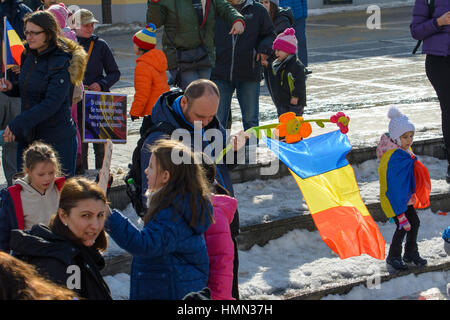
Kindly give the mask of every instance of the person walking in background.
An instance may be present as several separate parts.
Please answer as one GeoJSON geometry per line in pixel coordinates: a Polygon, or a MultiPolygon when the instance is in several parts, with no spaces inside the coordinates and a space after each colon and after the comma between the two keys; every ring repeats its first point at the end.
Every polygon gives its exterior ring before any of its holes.
{"type": "Polygon", "coordinates": [[[275,38],[274,28],[268,12],[260,3],[253,0],[229,0],[235,9],[246,17],[246,27],[244,32],[240,35],[229,34],[230,26],[223,20],[217,19],[215,30],[216,63],[210,78],[215,82],[220,92],[220,101],[217,116],[222,126],[227,127],[231,106],[232,96],[235,90],[241,111],[244,130],[259,125],[259,104],[260,84],[262,71],[261,65],[272,52],[272,43],[275,38]]]}
{"type": "MultiPolygon", "coordinates": [[[[0,27],[2,31],[4,27],[3,22],[3,18],[6,17],[11,25],[18,35],[21,40],[25,40],[23,19],[26,14],[32,12],[32,10],[19,0],[5,0],[0,2],[0,27]]],[[[2,119],[0,123],[0,130],[4,130],[7,126],[21,111],[21,101],[20,97],[11,96],[6,92],[0,92],[0,119],[2,119]]],[[[8,186],[12,185],[12,177],[17,171],[17,141],[2,144],[2,164],[3,170],[8,186]]],[[[7,77],[13,84],[17,85],[19,76],[20,66],[16,66],[7,70],[7,77]]],[[[0,55],[0,61],[3,65],[3,55],[0,55]]],[[[0,39],[3,39],[3,32],[1,32],[0,39]]]]}
{"type": "Polygon", "coordinates": [[[113,209],[107,220],[106,228],[108,233],[119,246],[133,255],[131,274],[130,300],[139,300],[158,299],[165,300],[179,300],[189,293],[195,291],[199,291],[205,287],[208,281],[209,265],[208,255],[204,238],[204,233],[213,221],[210,199],[210,187],[201,164],[197,164],[195,156],[191,149],[178,140],[172,140],[162,139],[151,147],[151,156],[146,173],[148,185],[147,196],[149,209],[143,219],[145,225],[143,231],[139,229],[117,210],[113,209]],[[179,155],[182,163],[174,162],[173,154],[179,155]]]}
{"type": "Polygon", "coordinates": [[[147,21],[155,24],[157,28],[164,26],[163,41],[163,50],[168,60],[168,68],[177,85],[183,90],[193,81],[199,79],[210,79],[211,71],[215,62],[214,29],[216,18],[220,17],[230,24],[227,34],[241,34],[244,30],[244,18],[224,0],[170,0],[164,1],[152,0],[148,2],[147,21]]]}
{"type": "Polygon", "coordinates": [[[449,88],[450,78],[450,2],[445,0],[434,0],[434,9],[428,5],[427,0],[416,0],[413,11],[413,18],[410,27],[411,34],[414,39],[423,41],[422,49],[422,53],[426,54],[425,65],[426,74],[436,93],[440,103],[442,123],[442,129],[445,151],[448,163],[446,178],[447,183],[450,183],[450,92],[449,88]],[[432,8],[435,11],[431,12],[432,8]]]}
{"type": "Polygon", "coordinates": [[[0,227],[0,250],[9,252],[10,231],[14,229],[27,230],[34,225],[39,223],[48,224],[51,217],[58,208],[59,193],[65,181],[65,177],[58,177],[60,174],[60,165],[57,154],[50,146],[40,142],[35,142],[24,152],[23,159],[25,170],[24,175],[16,179],[13,186],[1,190],[0,227]]]}
{"type": "Polygon", "coordinates": [[[276,35],[278,35],[284,31],[285,29],[293,27],[294,23],[294,17],[291,8],[285,8],[279,7],[279,0],[261,0],[260,3],[266,8],[273,23],[276,35]]]}
{"type": "Polygon", "coordinates": [[[26,44],[22,59],[18,85],[14,85],[11,81],[1,78],[0,83],[0,92],[11,91],[13,95],[22,97],[21,113],[12,120],[6,128],[3,135],[5,142],[18,141],[17,162],[18,171],[22,170],[22,158],[23,150],[34,141],[40,140],[51,145],[59,155],[63,174],[71,176],[75,174],[75,168],[77,147],[76,128],[70,113],[70,107],[72,99],[73,86],[81,83],[85,69],[86,54],[82,47],[73,41],[61,36],[61,31],[54,15],[46,11],[37,11],[26,16],[24,21],[25,25],[26,44]]]}
{"type": "Polygon", "coordinates": [[[0,251],[0,300],[78,300],[79,298],[74,292],[64,287],[58,285],[42,277],[37,271],[35,267],[20,260],[6,253],[0,251]]]}
{"type": "MultiPolygon", "coordinates": [[[[292,11],[295,19],[294,26],[296,37],[297,37],[298,45],[297,53],[298,57],[305,67],[306,68],[308,67],[307,38],[306,40],[306,22],[308,15],[308,4],[307,0],[279,0],[280,7],[289,7],[292,11]]],[[[310,70],[306,69],[306,74],[312,73],[310,70]]]]}
{"type": "Polygon", "coordinates": [[[303,65],[296,55],[297,45],[297,41],[295,35],[295,30],[292,28],[288,28],[283,33],[279,34],[273,43],[273,48],[275,52],[276,59],[270,59],[267,61],[265,71],[267,87],[277,110],[278,117],[287,112],[293,112],[298,116],[302,116],[306,102],[306,84],[305,69],[303,65]]]}
{"type": "Polygon", "coordinates": [[[137,57],[134,75],[134,81],[135,93],[133,102],[130,111],[130,115],[132,120],[151,114],[152,109],[155,103],[162,93],[170,90],[167,80],[166,72],[167,68],[167,60],[163,51],[155,48],[156,44],[156,26],[150,22],[144,29],[137,32],[132,38],[134,50],[137,57]]]}
{"type": "Polygon", "coordinates": [[[83,177],[74,177],[66,181],[61,191],[59,205],[57,213],[53,215],[48,226],[41,224],[36,224],[29,230],[12,230],[11,235],[11,248],[15,257],[35,266],[41,275],[58,284],[69,288],[82,298],[93,300],[111,300],[110,291],[100,272],[105,266],[105,260],[100,253],[106,250],[108,244],[104,226],[108,201],[105,194],[96,182],[87,179],[83,177]],[[74,277],[74,272],[77,272],[77,277],[74,277]]]}
{"type": "MultiPolygon", "coordinates": [[[[78,9],[70,18],[70,24],[76,33],[78,41],[83,47],[88,54],[86,71],[83,82],[86,90],[93,91],[109,92],[111,87],[119,80],[121,74],[112,52],[106,41],[94,34],[94,24],[99,22],[95,18],[91,11],[84,9],[78,9]]],[[[81,174],[88,169],[88,143],[83,143],[81,159],[77,159],[77,174],[81,174]]],[[[93,143],[95,158],[95,169],[99,169],[102,167],[104,155],[104,143],[93,143]]],[[[79,122],[78,129],[82,131],[83,111],[83,105],[81,101],[78,105],[78,113],[77,117],[79,122]]],[[[83,132],[79,133],[83,138],[83,132]]]]}

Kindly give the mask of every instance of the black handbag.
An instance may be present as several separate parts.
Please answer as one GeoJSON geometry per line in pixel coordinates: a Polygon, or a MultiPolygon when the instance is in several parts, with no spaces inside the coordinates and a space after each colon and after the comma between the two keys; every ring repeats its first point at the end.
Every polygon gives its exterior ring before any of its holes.
{"type": "Polygon", "coordinates": [[[212,66],[209,57],[208,51],[205,45],[203,44],[193,49],[176,49],[176,60],[178,68],[181,72],[186,71],[200,69],[205,68],[209,68],[212,66]]]}
{"type": "MultiPolygon", "coordinates": [[[[212,67],[212,65],[209,56],[208,49],[204,43],[201,33],[205,20],[206,21],[210,3],[208,0],[205,12],[206,10],[206,14],[203,18],[201,8],[201,2],[197,0],[193,0],[192,2],[198,16],[199,28],[199,36],[201,43],[198,47],[190,49],[177,48],[172,40],[166,32],[166,35],[169,41],[176,50],[176,60],[179,71],[183,72],[192,70],[208,68],[212,67]]],[[[175,9],[177,24],[177,28],[178,26],[179,19],[175,1],[175,9]]]]}

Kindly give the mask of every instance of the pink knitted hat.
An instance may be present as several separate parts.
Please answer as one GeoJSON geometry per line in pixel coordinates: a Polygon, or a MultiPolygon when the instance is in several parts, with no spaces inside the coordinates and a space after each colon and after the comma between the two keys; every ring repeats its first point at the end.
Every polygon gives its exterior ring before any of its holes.
{"type": "Polygon", "coordinates": [[[275,50],[280,50],[285,52],[289,54],[296,54],[297,50],[297,40],[295,36],[295,30],[292,28],[286,28],[283,33],[279,34],[275,40],[274,40],[272,48],[275,50]]]}
{"type": "Polygon", "coordinates": [[[68,15],[68,11],[65,7],[63,3],[59,3],[61,4],[55,4],[50,6],[50,7],[46,10],[50,12],[55,16],[59,26],[62,28],[66,27],[67,23],[68,15]]]}

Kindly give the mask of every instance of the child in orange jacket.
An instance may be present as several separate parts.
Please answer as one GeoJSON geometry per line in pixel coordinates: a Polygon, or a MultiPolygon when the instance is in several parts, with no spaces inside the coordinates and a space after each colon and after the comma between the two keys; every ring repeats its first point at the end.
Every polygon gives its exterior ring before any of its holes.
{"type": "Polygon", "coordinates": [[[167,80],[166,71],[168,66],[166,57],[163,51],[155,48],[156,44],[156,26],[150,22],[145,28],[135,33],[132,39],[134,50],[137,56],[134,80],[135,92],[134,99],[130,111],[130,115],[133,120],[146,115],[150,115],[153,107],[160,95],[170,89],[167,80]]]}

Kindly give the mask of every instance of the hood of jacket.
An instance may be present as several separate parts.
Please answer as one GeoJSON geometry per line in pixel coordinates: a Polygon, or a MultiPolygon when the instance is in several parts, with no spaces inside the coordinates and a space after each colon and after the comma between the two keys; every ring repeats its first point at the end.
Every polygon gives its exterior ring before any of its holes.
{"type": "Polygon", "coordinates": [[[211,195],[211,200],[214,210],[218,209],[222,211],[230,225],[233,220],[234,216],[237,209],[237,201],[235,198],[225,195],[211,195]]]}
{"type": "Polygon", "coordinates": [[[77,86],[82,84],[87,64],[87,54],[82,46],[73,41],[69,39],[66,43],[66,49],[70,52],[72,56],[68,70],[70,75],[70,79],[73,85],[77,86]]]}
{"type": "Polygon", "coordinates": [[[13,251],[15,255],[33,257],[49,257],[57,259],[66,264],[70,264],[74,256],[78,254],[79,250],[67,239],[54,233],[46,226],[42,224],[32,226],[31,230],[26,231],[20,230],[14,230],[11,232],[10,247],[13,251]]]}
{"type": "Polygon", "coordinates": [[[144,54],[137,58],[136,62],[139,63],[141,62],[146,64],[152,67],[158,71],[160,73],[164,72],[166,71],[168,66],[166,57],[163,51],[162,51],[158,49],[152,49],[144,54]]]}
{"type": "MultiPolygon", "coordinates": [[[[29,177],[30,176],[26,175],[25,176],[17,178],[13,180],[13,184],[18,184],[22,187],[21,196],[21,197],[25,197],[28,199],[34,199],[38,200],[42,197],[41,193],[31,186],[29,177]]],[[[52,189],[54,185],[54,181],[53,180],[47,190],[51,190],[52,189]]]]}
{"type": "MultiPolygon", "coordinates": [[[[190,224],[193,214],[191,207],[190,193],[186,193],[183,198],[177,196],[174,200],[174,204],[180,204],[181,201],[183,201],[182,208],[178,205],[173,206],[175,211],[177,215],[182,215],[188,225],[190,224]]],[[[189,227],[197,234],[203,234],[209,227],[211,223],[208,212],[212,215],[213,213],[211,204],[208,205],[209,208],[204,208],[203,216],[205,217],[203,221],[198,213],[197,215],[197,220],[194,225],[189,227]]],[[[198,197],[197,200],[196,206],[199,213],[200,210],[200,200],[198,197]]]]}
{"type": "Polygon", "coordinates": [[[381,136],[381,137],[376,150],[377,158],[380,159],[381,159],[384,154],[388,151],[392,149],[397,149],[400,147],[395,143],[394,143],[387,133],[386,133],[381,136]]]}

